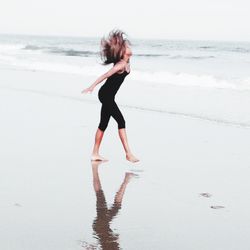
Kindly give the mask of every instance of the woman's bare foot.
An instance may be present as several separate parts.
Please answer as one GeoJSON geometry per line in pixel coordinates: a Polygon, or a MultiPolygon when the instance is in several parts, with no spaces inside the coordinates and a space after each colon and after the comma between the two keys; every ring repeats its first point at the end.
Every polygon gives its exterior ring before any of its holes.
{"type": "Polygon", "coordinates": [[[138,162],[140,160],[138,159],[132,154],[127,154],[126,157],[127,160],[134,163],[134,162],[138,162]]]}
{"type": "Polygon", "coordinates": [[[92,154],[91,159],[91,161],[107,161],[109,160],[103,157],[98,154],[96,155],[97,154],[92,154]]]}

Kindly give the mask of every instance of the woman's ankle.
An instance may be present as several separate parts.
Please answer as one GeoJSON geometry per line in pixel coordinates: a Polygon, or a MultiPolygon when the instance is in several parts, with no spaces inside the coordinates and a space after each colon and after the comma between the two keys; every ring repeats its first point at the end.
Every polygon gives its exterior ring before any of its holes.
{"type": "Polygon", "coordinates": [[[126,156],[130,156],[133,155],[132,152],[126,152],[126,156]]]}

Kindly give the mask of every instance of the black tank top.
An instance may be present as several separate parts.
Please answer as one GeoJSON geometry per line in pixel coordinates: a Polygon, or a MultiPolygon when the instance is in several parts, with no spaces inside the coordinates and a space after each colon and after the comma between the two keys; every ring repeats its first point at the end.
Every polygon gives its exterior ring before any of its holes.
{"type": "Polygon", "coordinates": [[[114,98],[115,94],[116,94],[125,78],[130,72],[127,72],[126,70],[122,73],[115,73],[106,79],[105,83],[102,86],[99,90],[98,94],[100,101],[107,99],[114,98]]]}

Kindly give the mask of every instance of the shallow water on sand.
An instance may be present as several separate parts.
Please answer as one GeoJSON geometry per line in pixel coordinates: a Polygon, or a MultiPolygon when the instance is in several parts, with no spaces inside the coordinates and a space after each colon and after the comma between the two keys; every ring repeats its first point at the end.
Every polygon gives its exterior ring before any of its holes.
{"type": "MultiPolygon", "coordinates": [[[[128,137],[134,153],[141,161],[137,164],[132,164],[125,161],[123,150],[117,134],[115,121],[111,121],[102,144],[102,154],[110,160],[98,166],[91,163],[89,158],[92,148],[94,135],[99,118],[100,104],[90,103],[33,92],[18,91],[2,88],[0,94],[1,127],[0,132],[1,143],[0,206],[0,249],[9,250],[69,250],[92,249],[159,250],[163,249],[186,250],[239,250],[248,250],[250,243],[249,236],[250,204],[247,198],[250,194],[249,182],[248,178],[250,158],[249,154],[250,138],[249,129],[181,116],[133,109],[127,107],[123,108],[126,115],[128,137]]],[[[55,80],[45,73],[43,78],[35,78],[35,74],[28,72],[16,80],[18,86],[27,81],[43,84],[55,80]]]]}

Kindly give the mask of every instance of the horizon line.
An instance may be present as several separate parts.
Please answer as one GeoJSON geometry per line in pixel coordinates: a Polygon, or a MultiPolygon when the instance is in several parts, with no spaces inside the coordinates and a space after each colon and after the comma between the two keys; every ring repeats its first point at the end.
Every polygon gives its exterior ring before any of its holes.
{"type": "MultiPolygon", "coordinates": [[[[179,41],[201,41],[220,42],[250,42],[250,40],[239,40],[227,39],[229,40],[221,39],[199,39],[179,38],[164,38],[166,37],[159,38],[147,37],[143,37],[129,36],[128,34],[128,38],[130,39],[143,40],[160,40],[179,41]]],[[[13,35],[22,36],[27,36],[46,37],[56,37],[75,38],[96,38],[96,39],[100,38],[104,36],[104,34],[103,34],[99,36],[87,35],[88,36],[80,35],[73,35],[53,34],[44,34],[24,33],[10,33],[0,32],[0,35],[4,35],[15,36],[13,35]]]]}

